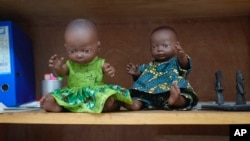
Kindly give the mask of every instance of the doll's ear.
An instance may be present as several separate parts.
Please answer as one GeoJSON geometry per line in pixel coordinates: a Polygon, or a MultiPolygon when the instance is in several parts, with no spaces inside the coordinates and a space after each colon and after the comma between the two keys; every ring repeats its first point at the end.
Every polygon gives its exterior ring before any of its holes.
{"type": "Polygon", "coordinates": [[[97,43],[98,51],[98,53],[101,49],[100,45],[101,47],[101,44],[99,40],[97,43]]]}
{"type": "Polygon", "coordinates": [[[99,48],[101,44],[99,40],[97,43],[97,44],[99,48]]]}

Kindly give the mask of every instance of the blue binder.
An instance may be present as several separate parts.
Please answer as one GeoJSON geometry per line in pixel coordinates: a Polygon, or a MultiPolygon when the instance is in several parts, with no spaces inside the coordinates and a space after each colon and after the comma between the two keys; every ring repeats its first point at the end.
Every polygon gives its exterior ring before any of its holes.
{"type": "Polygon", "coordinates": [[[15,106],[28,102],[35,100],[35,88],[34,69],[32,41],[27,35],[11,21],[0,21],[0,102],[4,103],[5,105],[10,107],[15,106]]]}

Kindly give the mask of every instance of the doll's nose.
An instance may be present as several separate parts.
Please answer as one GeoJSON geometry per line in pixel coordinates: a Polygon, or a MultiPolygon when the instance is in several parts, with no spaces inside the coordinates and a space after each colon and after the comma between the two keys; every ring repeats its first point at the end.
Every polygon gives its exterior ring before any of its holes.
{"type": "Polygon", "coordinates": [[[158,46],[157,51],[159,52],[163,51],[164,46],[163,48],[163,46],[158,46]]]}
{"type": "Polygon", "coordinates": [[[78,53],[77,53],[76,57],[79,58],[83,58],[84,56],[84,54],[80,52],[78,53]]]}

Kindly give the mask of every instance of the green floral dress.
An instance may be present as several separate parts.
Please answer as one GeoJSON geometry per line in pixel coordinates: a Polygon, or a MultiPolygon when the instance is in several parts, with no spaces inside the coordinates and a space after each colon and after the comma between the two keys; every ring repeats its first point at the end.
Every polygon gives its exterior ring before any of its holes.
{"type": "Polygon", "coordinates": [[[102,67],[104,63],[104,59],[97,57],[94,60],[87,64],[83,64],[83,65],[75,63],[69,60],[66,63],[69,69],[68,86],[54,91],[51,94],[55,99],[58,104],[62,106],[67,110],[74,112],[100,113],[102,112],[105,103],[108,98],[112,96],[117,100],[126,103],[131,104],[132,102],[129,91],[128,90],[117,85],[109,85],[103,83],[103,74],[102,67]]]}

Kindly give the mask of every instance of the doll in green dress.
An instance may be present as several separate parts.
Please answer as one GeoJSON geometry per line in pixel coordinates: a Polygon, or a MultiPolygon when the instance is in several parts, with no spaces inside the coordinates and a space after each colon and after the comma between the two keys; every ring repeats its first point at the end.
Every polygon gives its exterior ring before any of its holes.
{"type": "Polygon", "coordinates": [[[97,54],[99,50],[100,42],[98,38],[97,32],[95,27],[93,23],[87,20],[83,19],[78,19],[71,22],[67,27],[64,34],[65,42],[65,48],[67,52],[69,60],[65,61],[63,57],[59,58],[56,54],[51,57],[49,61],[49,66],[53,71],[56,76],[68,76],[68,84],[66,87],[54,91],[45,95],[41,100],[41,108],[47,111],[54,112],[68,111],[75,112],[98,113],[105,112],[109,112],[116,111],[120,109],[120,103],[132,104],[132,101],[128,90],[117,85],[109,85],[103,83],[103,74],[106,74],[113,78],[115,74],[115,68],[112,66],[103,59],[98,57],[97,54]]]}

